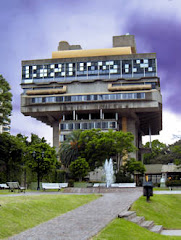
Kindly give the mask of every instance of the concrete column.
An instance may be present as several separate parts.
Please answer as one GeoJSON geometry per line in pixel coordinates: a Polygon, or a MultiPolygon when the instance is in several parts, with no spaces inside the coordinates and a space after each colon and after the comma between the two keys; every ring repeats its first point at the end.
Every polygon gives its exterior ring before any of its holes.
{"type": "Polygon", "coordinates": [[[53,123],[53,145],[58,153],[59,147],[59,121],[57,121],[53,123]]]}
{"type": "Polygon", "coordinates": [[[73,120],[76,120],[76,113],[74,109],[73,114],[73,120]]]}
{"type": "Polygon", "coordinates": [[[127,132],[127,118],[126,117],[122,117],[122,130],[123,132],[127,132]]]}
{"type": "Polygon", "coordinates": [[[89,113],[89,120],[91,120],[91,113],[89,113]]]}
{"type": "Polygon", "coordinates": [[[100,109],[100,119],[102,119],[102,109],[100,109]]]}
{"type": "MultiPolygon", "coordinates": [[[[138,146],[138,129],[136,124],[136,120],[132,118],[128,118],[127,125],[127,131],[132,133],[134,135],[134,139],[133,143],[137,148],[138,146]]],[[[134,153],[130,153],[130,157],[132,157],[136,159],[138,159],[138,152],[132,152],[134,153]]]]}

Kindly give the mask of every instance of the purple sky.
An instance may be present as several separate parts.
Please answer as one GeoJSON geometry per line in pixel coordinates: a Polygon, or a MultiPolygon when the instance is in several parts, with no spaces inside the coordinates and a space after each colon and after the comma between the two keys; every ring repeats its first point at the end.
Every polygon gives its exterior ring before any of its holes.
{"type": "MultiPolygon", "coordinates": [[[[157,1],[133,0],[114,0],[110,1],[106,0],[93,1],[87,0],[12,0],[1,1],[0,28],[0,50],[1,55],[0,62],[0,72],[10,84],[12,88],[13,97],[12,134],[20,133],[28,135],[32,132],[46,138],[50,143],[52,135],[51,129],[43,124],[29,117],[25,117],[20,113],[21,73],[21,60],[34,59],[51,58],[51,52],[57,50],[58,42],[62,40],[66,40],[71,44],[80,44],[84,49],[112,47],[112,36],[124,34],[128,32],[135,35],[137,43],[137,52],[156,52],[158,60],[158,75],[161,79],[161,86],[163,98],[163,111],[168,112],[181,121],[181,115],[180,72],[181,60],[180,56],[181,50],[181,18],[180,14],[181,0],[161,0],[157,1]]],[[[172,133],[176,134],[181,132],[181,126],[172,133]]]]}

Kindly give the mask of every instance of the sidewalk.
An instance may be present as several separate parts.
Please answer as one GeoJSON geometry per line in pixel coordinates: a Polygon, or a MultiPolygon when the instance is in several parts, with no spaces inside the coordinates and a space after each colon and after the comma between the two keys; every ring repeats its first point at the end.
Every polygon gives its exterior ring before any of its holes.
{"type": "Polygon", "coordinates": [[[53,219],[47,222],[41,224],[33,228],[7,239],[11,240],[87,240],[98,233],[102,229],[111,221],[118,216],[118,214],[128,209],[133,202],[142,195],[142,189],[138,188],[133,189],[124,189],[118,193],[108,193],[96,200],[67,213],[53,219]]]}

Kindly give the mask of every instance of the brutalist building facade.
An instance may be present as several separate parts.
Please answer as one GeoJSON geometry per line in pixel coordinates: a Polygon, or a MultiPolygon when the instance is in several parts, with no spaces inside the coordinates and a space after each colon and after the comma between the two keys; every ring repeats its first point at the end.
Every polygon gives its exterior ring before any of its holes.
{"type": "Polygon", "coordinates": [[[117,131],[132,132],[135,137],[134,142],[138,150],[134,155],[137,159],[141,159],[141,140],[143,135],[157,135],[162,128],[162,99],[160,91],[160,81],[157,75],[157,61],[155,53],[137,53],[134,35],[113,36],[113,48],[101,49],[82,50],[80,45],[71,45],[67,42],[63,41],[59,43],[58,51],[52,53],[52,58],[48,59],[32,60],[22,61],[22,78],[21,85],[23,92],[21,95],[21,111],[24,115],[33,117],[49,125],[53,128],[53,145],[58,149],[60,143],[64,141],[66,137],[72,130],[81,129],[83,130],[95,128],[104,131],[111,129],[117,131]]]}

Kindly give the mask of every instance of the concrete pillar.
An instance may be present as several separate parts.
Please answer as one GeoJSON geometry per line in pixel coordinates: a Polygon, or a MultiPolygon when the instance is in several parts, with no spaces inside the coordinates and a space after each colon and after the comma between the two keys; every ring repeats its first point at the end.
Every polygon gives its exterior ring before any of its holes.
{"type": "Polygon", "coordinates": [[[122,130],[123,132],[127,132],[127,118],[126,117],[122,117],[122,130]]]}
{"type": "Polygon", "coordinates": [[[57,121],[53,123],[53,145],[58,153],[59,147],[59,121],[57,121]]]}
{"type": "MultiPolygon", "coordinates": [[[[137,148],[138,146],[138,129],[136,124],[136,120],[133,118],[128,118],[127,125],[127,131],[130,132],[134,135],[134,139],[133,143],[137,148]]],[[[130,157],[132,157],[136,159],[137,161],[138,157],[138,152],[134,152],[130,154],[130,157]]]]}
{"type": "Polygon", "coordinates": [[[102,110],[101,108],[100,110],[100,118],[101,120],[103,116],[101,115],[103,115],[102,110]]]}
{"type": "Polygon", "coordinates": [[[73,114],[73,120],[76,120],[76,113],[74,109],[73,114]]]}

